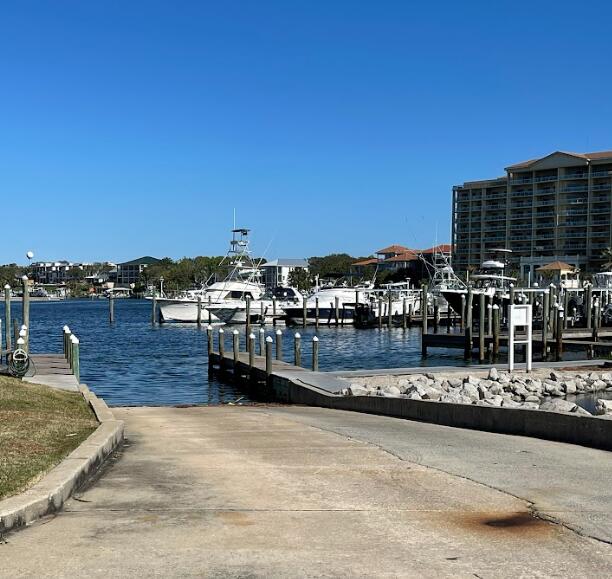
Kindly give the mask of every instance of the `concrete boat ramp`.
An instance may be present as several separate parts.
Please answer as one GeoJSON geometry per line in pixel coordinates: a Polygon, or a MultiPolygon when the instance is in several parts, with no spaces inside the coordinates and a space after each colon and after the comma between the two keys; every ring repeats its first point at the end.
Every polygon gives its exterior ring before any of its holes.
{"type": "Polygon", "coordinates": [[[612,576],[612,532],[611,499],[612,461],[609,452],[574,445],[322,408],[254,405],[180,408],[116,408],[114,414],[126,423],[127,443],[90,485],[67,503],[63,512],[6,537],[0,547],[4,574],[13,577],[292,577],[296,576],[457,577],[559,576],[602,577],[612,576]]]}

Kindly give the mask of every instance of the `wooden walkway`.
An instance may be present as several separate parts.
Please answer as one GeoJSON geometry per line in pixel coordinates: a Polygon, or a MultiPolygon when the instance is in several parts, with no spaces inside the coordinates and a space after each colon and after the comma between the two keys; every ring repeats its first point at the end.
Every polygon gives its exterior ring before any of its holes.
{"type": "Polygon", "coordinates": [[[32,383],[40,384],[59,389],[75,391],[79,391],[79,384],[70,367],[65,357],[61,354],[32,354],[31,359],[32,363],[27,375],[23,380],[32,383]]]}

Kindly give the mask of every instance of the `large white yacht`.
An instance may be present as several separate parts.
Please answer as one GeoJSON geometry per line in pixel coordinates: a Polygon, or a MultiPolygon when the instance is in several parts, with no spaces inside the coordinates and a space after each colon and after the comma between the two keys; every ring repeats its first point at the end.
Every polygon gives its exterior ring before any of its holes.
{"type": "MultiPolygon", "coordinates": [[[[318,304],[319,323],[323,325],[336,323],[336,306],[338,310],[338,322],[353,323],[356,299],[362,303],[369,300],[369,293],[374,287],[373,281],[368,283],[353,287],[338,285],[322,287],[315,290],[306,300],[306,324],[312,324],[316,323],[316,309],[318,304]]],[[[283,307],[288,321],[295,323],[303,323],[304,303],[299,305],[287,306],[283,307]]]]}
{"type": "Polygon", "coordinates": [[[220,307],[239,300],[245,300],[247,296],[254,301],[260,299],[264,293],[264,285],[259,281],[260,271],[258,266],[251,258],[249,247],[249,230],[242,228],[232,230],[232,238],[227,256],[222,260],[221,265],[227,260],[230,267],[230,272],[224,280],[205,285],[201,290],[192,290],[184,295],[176,298],[169,298],[163,297],[157,298],[161,317],[165,321],[186,322],[193,323],[198,321],[198,307],[201,308],[200,320],[204,323],[223,321],[213,311],[220,307]]]}

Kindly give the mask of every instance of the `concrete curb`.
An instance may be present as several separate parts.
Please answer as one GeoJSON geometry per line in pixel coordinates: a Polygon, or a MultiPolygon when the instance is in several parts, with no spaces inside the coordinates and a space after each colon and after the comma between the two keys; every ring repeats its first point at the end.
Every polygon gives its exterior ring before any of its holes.
{"type": "Polygon", "coordinates": [[[300,404],[395,417],[460,428],[474,429],[503,434],[526,436],[608,450],[612,450],[612,421],[592,416],[518,408],[488,407],[484,406],[373,396],[342,396],[327,391],[316,384],[307,383],[308,376],[287,372],[278,372],[272,375],[272,387],[277,400],[294,404],[300,404]]]}
{"type": "Polygon", "coordinates": [[[20,494],[0,501],[0,535],[10,530],[25,526],[42,517],[57,512],[76,489],[94,472],[98,469],[111,452],[124,440],[124,422],[116,420],[105,402],[83,385],[79,388],[84,398],[90,405],[100,423],[99,427],[80,445],[55,467],[40,481],[31,488],[20,494]]]}

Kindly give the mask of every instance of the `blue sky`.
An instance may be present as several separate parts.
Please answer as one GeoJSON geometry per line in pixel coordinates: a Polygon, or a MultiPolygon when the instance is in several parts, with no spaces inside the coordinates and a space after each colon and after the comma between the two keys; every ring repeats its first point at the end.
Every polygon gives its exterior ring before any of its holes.
{"type": "Polygon", "coordinates": [[[612,148],[611,9],[607,3],[532,2],[286,1],[35,1],[3,2],[0,20],[0,197],[2,208],[0,263],[23,260],[29,248],[41,259],[124,260],[145,254],[176,257],[225,252],[235,206],[240,226],[253,228],[254,249],[268,257],[299,257],[344,251],[362,256],[393,242],[421,248],[449,238],[451,186],[465,180],[498,176],[506,165],[556,150],[586,151],[612,148]]]}

